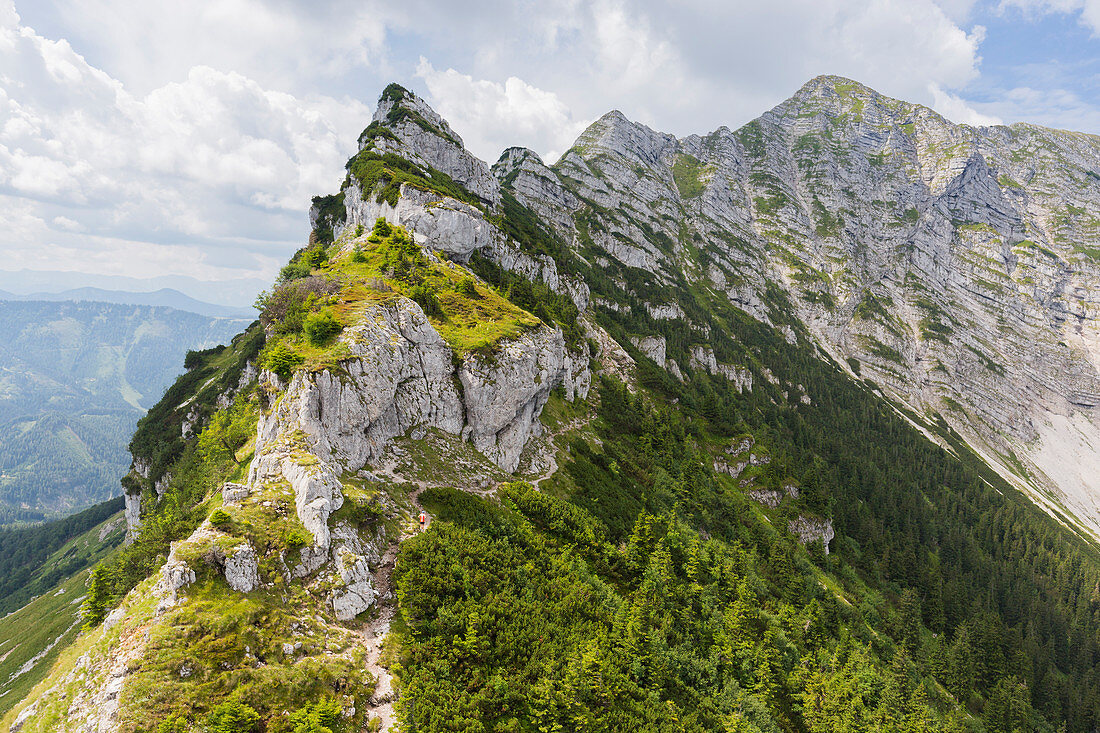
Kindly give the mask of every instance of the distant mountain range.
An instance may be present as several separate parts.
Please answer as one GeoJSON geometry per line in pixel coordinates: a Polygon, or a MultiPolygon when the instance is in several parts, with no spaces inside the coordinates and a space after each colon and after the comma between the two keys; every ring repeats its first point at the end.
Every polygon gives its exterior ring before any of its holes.
{"type": "Polygon", "coordinates": [[[15,294],[20,299],[43,293],[55,294],[75,289],[94,288],[106,291],[140,294],[167,289],[178,291],[203,302],[238,308],[248,308],[259,292],[270,284],[267,278],[239,278],[221,281],[206,281],[184,276],[166,275],[149,278],[140,278],[112,275],[99,275],[85,272],[33,270],[0,270],[0,290],[15,294]]]}
{"type": "Polygon", "coordinates": [[[120,493],[119,479],[130,464],[126,447],[136,422],[162,395],[165,389],[183,370],[183,359],[188,349],[201,349],[225,343],[252,321],[252,312],[204,303],[173,290],[139,293],[113,292],[90,287],[60,293],[40,294],[33,300],[0,299],[0,525],[67,514],[120,493]]]}
{"type": "Polygon", "coordinates": [[[80,287],[56,292],[35,292],[27,294],[19,294],[0,289],[0,300],[17,301],[84,301],[132,305],[162,306],[215,318],[241,318],[250,319],[255,316],[255,310],[249,307],[241,307],[211,303],[198,300],[174,288],[163,288],[149,292],[138,292],[106,289],[95,287],[80,287]]]}

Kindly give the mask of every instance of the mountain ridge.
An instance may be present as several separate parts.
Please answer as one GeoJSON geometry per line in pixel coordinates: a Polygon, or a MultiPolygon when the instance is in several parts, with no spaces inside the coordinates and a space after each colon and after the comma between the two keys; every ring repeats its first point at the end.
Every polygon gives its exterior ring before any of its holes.
{"type": "MultiPolygon", "coordinates": [[[[1028,213],[1062,187],[1027,166],[1017,152],[998,154],[996,145],[1029,146],[1052,161],[1081,160],[1076,179],[1088,187],[1100,140],[1083,134],[1067,134],[1037,126],[976,128],[953,125],[930,109],[891,99],[843,77],[825,76],[811,80],[787,100],[736,131],[675,139],[618,116],[593,124],[556,165],[536,175],[559,174],[584,180],[592,189],[587,199],[606,208],[652,209],[646,224],[672,237],[676,231],[661,222],[679,216],[678,206],[688,207],[702,229],[716,227],[781,256],[756,263],[754,269],[770,269],[776,259],[784,266],[771,278],[806,302],[802,321],[828,330],[817,337],[842,365],[849,357],[871,362],[875,377],[912,409],[947,411],[949,420],[997,464],[1000,471],[1043,503],[1065,483],[1070,496],[1059,497],[1095,535],[1098,514],[1089,493],[1098,489],[1085,478],[1060,475],[1058,465],[1066,462],[1026,447],[1038,438],[1021,416],[955,415],[936,399],[950,399],[971,413],[994,412],[993,398],[969,405],[955,393],[940,396],[915,394],[891,374],[894,353],[911,369],[929,341],[946,340],[943,305],[909,293],[905,299],[922,304],[876,333],[860,333],[859,317],[838,318],[827,312],[838,307],[852,313],[879,284],[890,289],[895,301],[908,276],[890,256],[853,261],[865,233],[911,248],[915,240],[940,241],[959,223],[977,230],[988,225],[1003,243],[991,255],[1006,266],[999,279],[1019,292],[1012,307],[1020,311],[1036,303],[1055,322],[1071,312],[1090,323],[1096,317],[1088,296],[1074,297],[1096,287],[1089,252],[1094,251],[1095,221],[1074,212],[1095,205],[1095,191],[1082,200],[1076,196],[1059,212],[1028,213]],[[903,238],[879,225],[883,210],[873,211],[827,182],[851,164],[845,180],[880,181],[859,198],[866,202],[893,200],[895,227],[906,231],[903,238]],[[625,137],[618,143],[587,151],[596,130],[625,137]],[[631,166],[652,164],[665,156],[656,167],[657,181],[637,174],[631,166]],[[1050,264],[1033,260],[1053,253],[1063,272],[1046,274],[1050,264]],[[677,181],[674,162],[697,190],[688,193],[677,181]],[[1037,273],[1046,275],[1045,288],[1027,292],[1037,273]],[[1014,468],[1008,454],[1023,453],[1027,468],[1014,468]],[[808,157],[824,154],[832,161],[828,171],[808,157]],[[1084,230],[1064,226],[1071,217],[1084,218],[1084,230]],[[1018,435],[1012,444],[998,443],[1001,431],[1018,435]],[[816,299],[840,300],[830,308],[814,308],[816,299]],[[620,155],[631,163],[611,164],[606,156],[620,155]],[[621,182],[617,191],[606,188],[609,176],[621,182]],[[1024,189],[1037,176],[1034,196],[1024,189]],[[905,338],[890,332],[904,327],[910,332],[905,338]],[[865,157],[861,164],[850,156],[855,150],[865,157]],[[1069,247],[1057,243],[1069,234],[1069,247]],[[1029,463],[1034,452],[1041,465],[1029,463]]],[[[628,222],[620,231],[624,240],[600,242],[628,265],[659,269],[668,255],[628,222]]],[[[1086,400],[1096,387],[1095,358],[1051,353],[1044,358],[1080,375],[1055,390],[1068,402],[1086,400]]],[[[933,269],[921,275],[940,289],[952,287],[953,270],[935,264],[971,247],[961,240],[962,247],[925,249],[933,269]]],[[[1072,439],[1078,454],[1097,455],[1087,427],[1059,424],[1049,429],[1044,445],[1072,439]]],[[[1000,360],[976,339],[970,345],[970,361],[995,367],[1000,360]]],[[[730,296],[761,317],[759,285],[753,291],[730,296]]],[[[1044,422],[1058,423],[1058,411],[1075,411],[1074,406],[1043,408],[1044,422]]],[[[910,383],[935,383],[938,377],[924,369],[910,383]]],[[[1073,337],[1093,355],[1095,334],[1073,337]]],[[[980,280],[966,299],[988,299],[980,280]]],[[[726,262],[715,277],[724,279],[734,263],[726,262]]],[[[1013,385],[1011,392],[1024,395],[1031,386],[1013,385]]],[[[569,227],[568,215],[547,218],[569,227]]],[[[960,240],[975,239],[978,232],[963,231],[960,240]]]]}
{"type": "Polygon", "coordinates": [[[87,286],[55,292],[42,291],[25,294],[19,294],[0,290],[0,300],[27,301],[77,301],[102,302],[125,305],[143,305],[173,308],[177,310],[213,317],[237,319],[252,319],[255,314],[254,309],[221,305],[195,299],[174,288],[162,288],[152,291],[137,291],[109,290],[96,287],[87,286]]]}
{"type": "MultiPolygon", "coordinates": [[[[1016,415],[1005,390],[1045,376],[1052,395],[1075,383],[1039,361],[1018,372],[997,349],[1044,359],[1060,350],[1050,339],[1024,351],[1031,335],[1049,336],[1067,307],[1057,284],[1074,246],[1087,246],[1089,206],[1057,226],[1065,241],[1047,242],[1049,201],[1021,212],[1013,188],[940,117],[922,113],[911,124],[866,105],[833,128],[817,113],[792,121],[797,138],[771,118],[701,138],[640,131],[619,115],[552,166],[513,147],[491,167],[465,151],[458,137],[424,101],[391,84],[362,136],[339,193],[313,199],[310,240],[287,265],[254,324],[224,349],[201,353],[137,428],[125,488],[129,544],[92,574],[85,610],[88,628],[47,677],[4,719],[16,730],[214,728],[231,719],[282,731],[314,721],[332,729],[516,729],[826,731],[841,727],[954,731],[1093,730],[1100,721],[1095,673],[1100,657],[1100,551],[1069,515],[1046,516],[982,460],[939,411],[908,408],[910,382],[938,401],[953,394],[995,428],[1016,415]],[[1010,262],[975,252],[1010,253],[1050,295],[1027,303],[991,279],[1010,262]],[[994,284],[1014,303],[1014,339],[985,308],[994,284]],[[1009,241],[1018,224],[1037,248],[1009,241]]],[[[1088,366],[1063,355],[1055,368],[1078,367],[1084,385],[1088,366]]],[[[962,427],[982,425],[962,410],[950,419],[962,427]]]]}

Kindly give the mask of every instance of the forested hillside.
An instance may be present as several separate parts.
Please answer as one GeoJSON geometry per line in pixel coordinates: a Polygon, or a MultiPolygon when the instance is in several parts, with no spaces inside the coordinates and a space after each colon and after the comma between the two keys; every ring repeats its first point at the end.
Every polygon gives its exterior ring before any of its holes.
{"type": "Polygon", "coordinates": [[[63,515],[116,494],[130,460],[125,446],[139,416],[159,399],[166,386],[183,370],[183,358],[188,349],[201,349],[224,342],[246,325],[247,321],[207,317],[168,308],[88,302],[0,302],[0,481],[0,525],[63,515]]]}

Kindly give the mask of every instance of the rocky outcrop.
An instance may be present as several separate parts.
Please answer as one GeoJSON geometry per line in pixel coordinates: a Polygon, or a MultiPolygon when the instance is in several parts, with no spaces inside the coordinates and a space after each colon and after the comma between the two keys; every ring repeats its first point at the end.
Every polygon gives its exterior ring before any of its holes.
{"type": "Polygon", "coordinates": [[[537,425],[537,419],[552,389],[572,375],[565,367],[566,351],[561,331],[544,326],[504,345],[489,357],[470,355],[457,372],[462,385],[466,420],[462,435],[469,438],[475,447],[503,469],[510,472],[517,468],[521,451],[537,425]]]}
{"type": "Polygon", "coordinates": [[[226,482],[222,487],[221,492],[222,500],[224,505],[239,504],[250,495],[250,490],[247,485],[230,482],[226,482]]]}
{"type": "Polygon", "coordinates": [[[795,519],[790,521],[788,525],[789,530],[795,535],[800,543],[807,544],[816,541],[821,541],[826,555],[829,554],[829,545],[835,534],[831,519],[824,519],[805,515],[801,515],[795,519]]]}
{"type": "Polygon", "coordinates": [[[246,542],[234,548],[225,557],[223,570],[226,581],[230,588],[239,592],[250,592],[259,586],[259,572],[257,556],[252,546],[246,542]]]}
{"type": "Polygon", "coordinates": [[[141,495],[138,493],[132,493],[128,490],[124,492],[124,515],[126,523],[126,535],[128,541],[132,541],[136,534],[141,522],[141,495]]]}
{"type": "MultiPolygon", "coordinates": [[[[492,251],[504,238],[496,226],[489,223],[479,209],[461,201],[406,185],[402,186],[395,206],[386,201],[379,201],[369,192],[362,192],[357,182],[352,181],[344,191],[347,215],[345,228],[339,231],[355,230],[360,224],[369,232],[379,217],[410,230],[416,242],[447,255],[457,261],[466,262],[473,252],[481,250],[492,251]]],[[[352,241],[348,241],[346,248],[353,247],[352,241]]]]}
{"type": "Polygon", "coordinates": [[[336,618],[341,621],[350,620],[373,605],[378,595],[373,583],[373,577],[367,559],[361,555],[345,550],[335,553],[335,564],[342,586],[333,592],[330,601],[336,618]]]}
{"type": "Polygon", "coordinates": [[[342,485],[335,467],[330,463],[321,461],[312,453],[306,442],[294,437],[295,427],[283,425],[283,431],[278,432],[259,449],[250,469],[249,483],[258,489],[282,481],[288,482],[293,490],[297,515],[314,540],[313,546],[326,551],[330,544],[329,516],[343,504],[342,485]]]}
{"type": "MultiPolygon", "coordinates": [[[[342,363],[339,371],[297,372],[273,411],[261,419],[257,435],[261,454],[252,470],[251,484],[282,474],[305,475],[284,450],[278,459],[266,456],[264,446],[276,446],[280,435],[289,430],[300,430],[305,436],[304,450],[346,470],[357,470],[378,456],[390,440],[416,426],[432,427],[466,438],[505,470],[515,470],[521,451],[534,428],[537,415],[554,387],[567,382],[572,394],[584,397],[589,384],[586,359],[575,360],[567,351],[560,331],[543,326],[505,343],[490,356],[469,355],[455,364],[454,354],[428,321],[418,305],[404,297],[376,307],[342,336],[354,356],[342,363]]],[[[305,504],[325,497],[311,489],[305,504]]],[[[327,479],[333,488],[339,487],[334,476],[327,479]]]]}
{"type": "MultiPolygon", "coordinates": [[[[226,483],[222,497],[227,505],[275,487],[290,485],[297,517],[314,538],[312,544],[301,549],[299,563],[287,572],[301,578],[325,569],[333,580],[328,602],[339,620],[350,620],[371,606],[377,597],[371,569],[381,561],[374,540],[364,540],[347,524],[332,525],[332,516],[345,502],[341,475],[359,470],[379,457],[393,439],[416,429],[434,428],[465,439],[505,471],[515,471],[527,441],[541,430],[537,419],[552,390],[561,385],[569,399],[586,396],[591,380],[586,353],[570,353],[560,330],[543,325],[499,344],[492,353],[472,353],[459,358],[432,326],[417,303],[401,296],[372,306],[340,336],[351,355],[336,367],[319,371],[298,370],[286,385],[267,372],[260,378],[273,392],[273,405],[257,425],[256,455],[250,468],[247,487],[226,483]]],[[[232,587],[246,592],[256,587],[255,556],[247,545],[225,555],[224,572],[232,587]]]]}
{"type": "Polygon", "coordinates": [[[461,139],[443,118],[414,93],[391,84],[380,100],[373,121],[385,126],[394,137],[382,136],[373,139],[361,138],[360,148],[372,143],[379,153],[393,152],[423,167],[433,168],[444,173],[475,195],[495,207],[500,201],[500,187],[486,164],[465,150],[461,139]]]}
{"type": "Polygon", "coordinates": [[[162,580],[171,602],[176,602],[180,591],[196,581],[195,571],[186,563],[176,557],[173,550],[161,571],[162,580]]]}
{"type": "MultiPolygon", "coordinates": [[[[342,338],[354,356],[342,364],[339,371],[297,372],[273,410],[259,421],[257,446],[274,445],[282,432],[299,430],[307,437],[302,449],[354,471],[378,456],[389,440],[419,424],[459,435],[464,425],[464,408],[455,377],[451,350],[427,320],[419,306],[409,299],[401,298],[374,308],[373,312],[345,332],[342,338]]],[[[249,482],[256,484],[255,474],[249,482]]]]}
{"type": "Polygon", "coordinates": [[[666,365],[666,339],[662,336],[647,336],[645,337],[636,337],[631,339],[634,346],[646,356],[662,367],[666,365]]]}
{"type": "Polygon", "coordinates": [[[772,508],[778,507],[785,497],[796,498],[800,495],[797,487],[788,482],[779,489],[756,488],[746,492],[747,497],[765,506],[772,508]]]}

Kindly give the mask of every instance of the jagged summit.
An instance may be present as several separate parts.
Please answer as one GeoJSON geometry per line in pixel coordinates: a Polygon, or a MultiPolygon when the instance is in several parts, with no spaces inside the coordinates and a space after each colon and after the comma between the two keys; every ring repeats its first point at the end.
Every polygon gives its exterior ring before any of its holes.
{"type": "Polygon", "coordinates": [[[618,110],[612,110],[591,124],[580,136],[563,159],[571,153],[579,154],[583,158],[588,159],[603,153],[613,153],[626,152],[641,162],[652,164],[658,161],[663,151],[670,145],[674,145],[676,138],[672,135],[655,131],[644,124],[632,121],[618,110]]]}
{"type": "MultiPolygon", "coordinates": [[[[444,119],[417,95],[396,84],[391,84],[384,90],[371,123],[359,138],[360,151],[357,157],[362,164],[367,164],[388,153],[398,156],[417,165],[420,170],[415,173],[422,178],[432,178],[433,170],[443,174],[493,208],[499,204],[500,194],[499,187],[485,163],[466,150],[461,139],[444,119]]],[[[354,158],[349,163],[349,171],[354,165],[354,158]]]]}
{"type": "MultiPolygon", "coordinates": [[[[393,82],[381,93],[372,121],[392,129],[403,121],[410,121],[425,131],[432,133],[460,147],[464,147],[462,140],[445,119],[441,116],[426,102],[416,94],[393,82]]],[[[359,141],[362,148],[363,139],[359,141]]]]}

